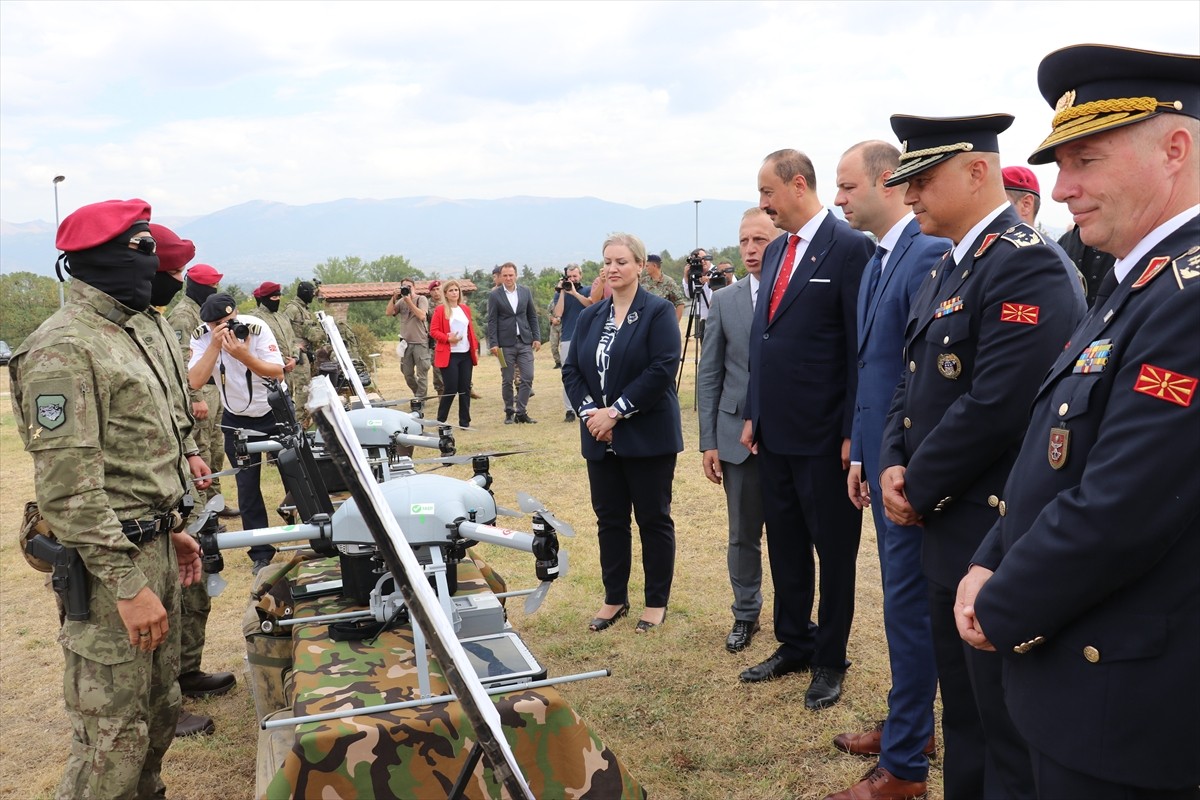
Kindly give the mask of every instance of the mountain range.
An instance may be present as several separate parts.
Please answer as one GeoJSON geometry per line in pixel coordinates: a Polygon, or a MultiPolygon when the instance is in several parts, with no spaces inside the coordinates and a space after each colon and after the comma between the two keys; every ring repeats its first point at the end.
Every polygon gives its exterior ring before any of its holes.
{"type": "MultiPolygon", "coordinates": [[[[693,249],[697,239],[712,250],[736,243],[741,215],[753,201],[705,200],[642,208],[591,198],[515,197],[491,200],[454,200],[432,196],[381,200],[350,199],[300,206],[256,200],[197,217],[156,218],[197,245],[196,263],[210,263],[226,274],[226,281],[249,287],[268,279],[286,283],[297,277],[311,276],[313,268],[331,257],[358,257],[367,262],[385,255],[401,255],[426,274],[452,275],[509,261],[538,270],[586,260],[600,261],[602,240],[613,231],[626,231],[640,235],[650,252],[668,251],[677,257],[693,249]]],[[[37,221],[24,223],[0,222],[0,272],[27,271],[43,275],[54,275],[54,224],[37,221]]]]}

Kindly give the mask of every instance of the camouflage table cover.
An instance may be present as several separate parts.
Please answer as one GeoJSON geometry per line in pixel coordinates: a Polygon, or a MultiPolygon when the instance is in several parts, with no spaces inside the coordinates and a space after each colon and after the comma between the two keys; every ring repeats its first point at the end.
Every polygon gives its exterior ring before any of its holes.
{"type": "MultiPolygon", "coordinates": [[[[295,744],[266,790],[266,798],[399,798],[419,800],[447,797],[474,743],[474,734],[459,703],[453,702],[297,726],[295,744]]],[[[645,798],[644,790],[553,687],[494,696],[508,741],[531,788],[538,800],[645,798]]],[[[332,641],[324,624],[294,627],[292,693],[295,716],[411,700],[418,696],[411,627],[384,633],[373,643],[332,641]]],[[[458,568],[458,595],[489,590],[489,579],[497,590],[504,590],[489,569],[465,560],[458,568]]],[[[466,798],[499,798],[505,795],[482,758],[467,785],[466,798]]],[[[328,597],[297,603],[295,617],[342,612],[353,608],[352,601],[328,597]]],[[[303,568],[297,584],[336,577],[336,561],[317,561],[303,568]]],[[[449,693],[438,663],[430,658],[430,681],[433,694],[449,693]]]]}

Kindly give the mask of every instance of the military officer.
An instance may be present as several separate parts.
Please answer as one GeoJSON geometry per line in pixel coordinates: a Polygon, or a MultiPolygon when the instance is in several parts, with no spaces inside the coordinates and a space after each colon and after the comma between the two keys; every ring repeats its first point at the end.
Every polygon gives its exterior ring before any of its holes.
{"type": "MultiPolygon", "coordinates": [[[[200,325],[199,310],[204,301],[218,290],[218,284],[225,277],[210,264],[194,264],[187,271],[185,281],[185,294],[168,313],[167,321],[179,345],[184,364],[190,359],[190,337],[193,330],[200,325]]],[[[198,390],[190,390],[191,409],[195,422],[193,435],[202,456],[214,472],[221,472],[224,466],[224,456],[219,422],[223,408],[219,391],[214,381],[203,386],[198,390]]],[[[219,514],[223,517],[236,517],[240,512],[227,496],[225,508],[219,514]]],[[[204,493],[205,500],[223,492],[220,482],[217,478],[204,493]]]]}
{"type": "Polygon", "coordinates": [[[893,130],[904,145],[899,164],[885,186],[909,182],[905,197],[924,234],[948,238],[954,246],[935,264],[913,301],[905,333],[904,369],[882,433],[880,486],[886,515],[897,525],[923,525],[922,566],[930,585],[930,620],[943,702],[944,777],[947,797],[1030,797],[1033,789],[1027,750],[1008,719],[1002,696],[999,657],[963,645],[953,621],[954,591],[975,549],[995,519],[995,505],[1024,433],[1029,405],[1039,381],[1083,313],[1083,304],[1057,253],[1017,216],[1004,195],[997,136],[1013,122],[1008,114],[952,118],[891,117],[893,130]]]}
{"type": "Polygon", "coordinates": [[[290,321],[280,313],[282,287],[278,282],[266,281],[259,285],[253,293],[257,306],[256,315],[267,323],[275,337],[278,348],[284,363],[284,371],[286,380],[290,381],[297,362],[295,340],[290,321]]]}
{"type": "Polygon", "coordinates": [[[310,419],[306,406],[311,378],[314,374],[316,349],[326,342],[326,336],[309,307],[315,296],[315,285],[308,281],[301,281],[298,285],[295,297],[291,298],[283,308],[282,313],[290,322],[298,350],[297,367],[289,376],[288,382],[298,418],[304,427],[308,427],[310,419]]]}
{"type": "MultiPolygon", "coordinates": [[[[211,609],[211,599],[203,581],[197,581],[181,591],[180,650],[180,690],[184,696],[193,698],[226,694],[237,682],[231,672],[206,673],[201,669],[207,622],[211,609]]],[[[182,239],[170,229],[160,224],[150,223],[150,231],[156,242],[156,254],[159,259],[159,269],[155,276],[151,300],[152,308],[146,312],[158,320],[162,319],[156,308],[167,306],[183,286],[183,271],[195,254],[195,244],[189,240],[182,239]]],[[[191,431],[188,447],[196,451],[207,462],[205,451],[195,439],[197,427],[193,415],[195,404],[190,400],[192,393],[187,384],[187,356],[171,345],[177,342],[168,320],[163,325],[161,340],[167,345],[159,357],[177,380],[169,384],[176,414],[183,429],[191,431]]],[[[215,731],[215,724],[209,716],[181,709],[176,728],[176,736],[210,734],[215,731]]],[[[198,490],[195,494],[203,497],[206,492],[198,490]]]]}
{"type": "Polygon", "coordinates": [[[82,207],[62,221],[56,239],[72,279],[67,302],[20,345],[9,364],[14,412],[23,442],[33,457],[37,500],[43,515],[61,543],[76,550],[87,568],[88,619],[64,621],[59,637],[65,656],[64,699],[74,735],[57,797],[148,798],[166,793],[160,774],[162,759],[172,740],[179,708],[179,589],[200,577],[199,547],[185,534],[172,532],[182,524],[177,510],[189,479],[208,472],[197,453],[185,454],[186,433],[175,416],[163,366],[152,351],[157,347],[147,314],[159,261],[149,229],[150,206],[142,200],[115,200],[82,207]]]}
{"type": "Polygon", "coordinates": [[[1005,695],[1014,724],[1029,743],[1039,798],[1195,798],[1200,796],[1200,732],[1194,714],[1200,707],[1200,489],[1194,475],[1200,460],[1200,339],[1200,57],[1082,44],[1056,51],[1041,61],[1038,86],[1055,111],[1051,133],[1028,160],[1035,165],[1055,160],[1060,170],[1052,197],[1068,205],[1084,243],[1117,257],[1091,309],[1041,383],[1019,457],[998,502],[999,516],[959,587],[958,624],[966,642],[1005,656],[1005,695]]]}

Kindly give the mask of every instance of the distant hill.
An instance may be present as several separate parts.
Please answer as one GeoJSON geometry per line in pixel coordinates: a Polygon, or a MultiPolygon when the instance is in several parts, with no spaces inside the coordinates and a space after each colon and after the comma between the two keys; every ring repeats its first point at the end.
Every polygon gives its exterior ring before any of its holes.
{"type": "MultiPolygon", "coordinates": [[[[386,254],[400,254],[425,273],[459,274],[464,267],[474,269],[508,261],[537,270],[600,257],[603,238],[613,230],[639,234],[651,252],[667,250],[677,257],[695,246],[697,206],[691,201],[643,209],[593,198],[514,197],[496,200],[455,200],[431,197],[380,200],[348,199],[303,206],[255,200],[203,216],[161,220],[197,244],[196,262],[212,263],[227,275],[227,281],[249,287],[268,279],[287,282],[296,277],[311,275],[313,267],[331,257],[357,256],[368,262],[386,254]]],[[[0,222],[0,272],[28,271],[44,275],[54,275],[53,224],[0,222]]],[[[735,244],[741,215],[754,201],[704,200],[699,207],[699,238],[702,246],[717,248],[735,244]]]]}

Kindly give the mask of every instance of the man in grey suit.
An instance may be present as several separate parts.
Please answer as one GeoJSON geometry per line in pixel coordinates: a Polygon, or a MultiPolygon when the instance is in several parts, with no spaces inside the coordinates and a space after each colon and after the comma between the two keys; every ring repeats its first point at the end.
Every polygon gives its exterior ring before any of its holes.
{"type": "Polygon", "coordinates": [[[536,309],[530,289],[516,284],[517,267],[510,262],[500,266],[500,283],[488,294],[487,337],[492,355],[502,357],[502,395],[505,405],[505,424],[520,423],[536,423],[527,413],[527,404],[531,393],[534,374],[534,352],[540,349],[540,329],[536,309]],[[514,396],[514,369],[519,370],[519,386],[514,396]]]}
{"type": "Polygon", "coordinates": [[[743,424],[743,407],[748,381],[749,340],[764,250],[780,233],[767,213],[755,206],[744,214],[739,231],[739,249],[749,275],[712,295],[703,349],[696,380],[699,415],[699,436],[705,477],[726,489],[729,525],[728,566],[734,599],[732,610],[735,622],[724,647],[730,652],[738,652],[748,647],[758,627],[762,600],[761,540],[764,522],[757,458],[740,441],[743,424]]]}

